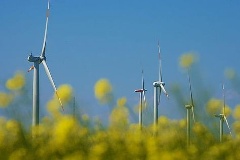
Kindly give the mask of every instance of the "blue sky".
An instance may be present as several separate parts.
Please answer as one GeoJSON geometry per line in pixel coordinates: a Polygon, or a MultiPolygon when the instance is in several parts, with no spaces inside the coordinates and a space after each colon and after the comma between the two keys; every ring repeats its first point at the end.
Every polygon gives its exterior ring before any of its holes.
{"type": "MultiPolygon", "coordinates": [[[[152,105],[153,90],[152,83],[158,79],[158,65],[157,44],[160,40],[162,55],[163,74],[167,91],[173,83],[180,83],[187,88],[187,81],[186,74],[180,69],[178,62],[181,54],[191,51],[196,52],[199,58],[198,67],[203,77],[204,84],[208,87],[213,89],[213,94],[220,98],[221,84],[224,78],[224,68],[231,67],[239,72],[240,45],[240,1],[234,0],[228,1],[224,0],[180,1],[176,0],[162,1],[153,0],[147,1],[132,0],[114,1],[107,0],[103,1],[91,0],[86,1],[80,0],[51,0],[51,9],[50,13],[46,55],[48,64],[56,85],[67,83],[73,86],[77,101],[86,105],[84,111],[93,115],[102,116],[107,107],[99,105],[95,98],[93,89],[96,81],[101,78],[108,78],[114,89],[115,98],[126,96],[128,100],[128,104],[132,107],[138,103],[139,96],[133,91],[141,86],[141,71],[143,67],[146,85],[148,102],[152,105]]],[[[46,15],[47,0],[36,1],[26,0],[22,1],[16,0],[1,0],[0,5],[0,51],[1,55],[0,62],[1,82],[10,77],[18,70],[26,71],[32,65],[27,61],[27,57],[31,52],[35,55],[39,55],[42,45],[46,15]]],[[[40,66],[41,105],[45,105],[52,95],[53,91],[42,66],[40,66]]],[[[175,102],[170,93],[170,99],[162,98],[162,103],[159,110],[160,114],[171,116],[173,112],[178,112],[175,108],[175,102]]],[[[32,73],[26,73],[29,81],[30,91],[32,84],[32,73]]]]}

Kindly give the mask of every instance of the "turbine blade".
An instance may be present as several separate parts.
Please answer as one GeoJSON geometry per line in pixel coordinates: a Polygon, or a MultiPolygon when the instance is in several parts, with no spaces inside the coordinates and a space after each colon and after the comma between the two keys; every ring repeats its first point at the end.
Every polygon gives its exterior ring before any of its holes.
{"type": "Polygon", "coordinates": [[[157,107],[160,103],[160,100],[162,92],[162,90],[163,89],[159,88],[158,100],[158,104],[157,107]]]}
{"type": "Polygon", "coordinates": [[[229,130],[230,135],[232,136],[231,130],[229,124],[225,115],[223,115],[224,117],[224,119],[226,123],[229,130]]]}
{"type": "Polygon", "coordinates": [[[193,97],[192,92],[191,82],[189,72],[188,74],[188,80],[189,84],[190,98],[192,107],[194,107],[193,97]]]}
{"type": "Polygon", "coordinates": [[[142,71],[142,89],[145,90],[145,87],[143,74],[143,69],[142,71]]]}
{"type": "Polygon", "coordinates": [[[158,51],[159,65],[159,80],[161,83],[163,78],[162,77],[162,70],[161,57],[161,51],[159,41],[158,42],[158,51]]]}
{"type": "Polygon", "coordinates": [[[145,91],[147,91],[145,88],[144,78],[143,73],[143,69],[142,72],[142,85],[143,99],[145,105],[146,103],[145,91]]]}
{"type": "Polygon", "coordinates": [[[162,90],[167,97],[169,97],[168,94],[165,89],[163,85],[161,83],[160,86],[161,87],[160,92],[162,90]]]}
{"type": "Polygon", "coordinates": [[[47,75],[50,81],[52,86],[59,101],[63,110],[64,110],[63,107],[60,97],[58,96],[57,89],[55,85],[52,77],[48,67],[45,60],[43,60],[42,63],[46,72],[47,75]]]}
{"type": "Polygon", "coordinates": [[[34,69],[34,65],[32,66],[28,69],[28,73],[29,72],[34,69]]]}
{"type": "Polygon", "coordinates": [[[145,90],[143,90],[143,97],[144,109],[146,106],[146,101],[145,90]]]}
{"type": "Polygon", "coordinates": [[[42,62],[47,75],[49,79],[54,90],[55,92],[57,90],[53,80],[50,72],[45,60],[42,61],[42,62]]]}
{"type": "Polygon", "coordinates": [[[193,118],[194,124],[196,122],[195,119],[194,109],[192,105],[191,109],[193,118]]]}
{"type": "Polygon", "coordinates": [[[222,84],[223,96],[223,114],[225,117],[225,88],[224,84],[222,84]]]}
{"type": "Polygon", "coordinates": [[[46,43],[47,36],[48,24],[48,19],[50,11],[50,1],[48,0],[48,4],[46,16],[46,21],[45,30],[43,44],[41,53],[41,57],[45,57],[46,43]]]}

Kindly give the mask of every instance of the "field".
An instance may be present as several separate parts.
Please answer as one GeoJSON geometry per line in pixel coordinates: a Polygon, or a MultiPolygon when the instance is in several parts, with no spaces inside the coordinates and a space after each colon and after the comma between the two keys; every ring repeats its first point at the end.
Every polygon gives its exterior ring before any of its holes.
{"type": "MultiPolygon", "coordinates": [[[[201,120],[191,124],[191,144],[187,146],[186,119],[173,120],[161,115],[158,120],[158,125],[154,126],[150,123],[145,125],[140,129],[138,123],[132,123],[129,118],[132,113],[126,105],[127,99],[123,97],[116,100],[109,116],[109,124],[105,125],[98,119],[94,119],[85,114],[79,114],[73,115],[62,112],[56,96],[53,96],[46,106],[48,114],[41,119],[41,123],[37,126],[31,127],[27,120],[32,119],[29,115],[31,109],[23,106],[31,104],[31,97],[27,97],[26,82],[25,75],[21,72],[17,72],[15,75],[7,80],[4,85],[5,90],[0,92],[0,104],[3,115],[0,119],[0,159],[81,159],[147,159],[151,160],[160,159],[168,160],[175,159],[209,159],[213,160],[224,159],[232,160],[239,159],[240,155],[239,149],[240,141],[240,105],[232,106],[231,107],[226,104],[225,113],[227,118],[231,118],[232,120],[230,125],[232,134],[231,136],[225,123],[224,128],[223,142],[219,143],[219,126],[211,120],[214,114],[222,113],[223,100],[212,97],[207,98],[207,102],[204,104],[205,110],[195,115],[201,120]]],[[[95,96],[99,103],[106,105],[112,101],[112,88],[109,79],[100,79],[94,87],[95,91],[95,96]]],[[[67,110],[68,105],[73,97],[73,88],[68,84],[63,84],[58,89],[58,94],[67,110]]],[[[185,54],[180,59],[180,64],[183,69],[189,69],[196,60],[192,54],[185,54]]],[[[226,75],[229,81],[235,86],[240,83],[236,72],[232,70],[228,69],[226,75]]],[[[183,103],[179,98],[181,94],[174,85],[173,92],[177,102],[183,103]]],[[[143,112],[149,108],[145,107],[143,112]]]]}

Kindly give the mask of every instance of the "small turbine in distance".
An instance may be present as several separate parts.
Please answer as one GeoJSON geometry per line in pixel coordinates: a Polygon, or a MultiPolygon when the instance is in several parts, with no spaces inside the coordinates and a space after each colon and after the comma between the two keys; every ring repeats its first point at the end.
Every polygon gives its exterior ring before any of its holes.
{"type": "Polygon", "coordinates": [[[145,106],[146,105],[146,101],[145,92],[148,90],[145,89],[144,80],[143,73],[143,69],[142,72],[142,88],[140,89],[135,90],[135,92],[140,93],[140,99],[139,114],[139,126],[141,130],[142,128],[142,116],[143,104],[143,102],[145,106]]]}
{"type": "Polygon", "coordinates": [[[187,144],[189,147],[190,143],[191,132],[190,129],[191,131],[190,126],[191,122],[191,118],[190,114],[192,110],[192,118],[195,124],[194,106],[194,105],[192,93],[192,91],[191,82],[190,77],[188,72],[188,78],[189,88],[190,96],[191,104],[189,104],[185,105],[185,107],[187,110],[187,144]]]}
{"type": "Polygon", "coordinates": [[[158,109],[160,102],[161,91],[163,91],[166,96],[168,97],[168,95],[164,87],[165,84],[162,79],[163,79],[162,76],[162,71],[161,58],[161,54],[160,56],[161,52],[159,42],[158,43],[158,47],[159,69],[159,80],[154,82],[153,81],[154,93],[154,125],[156,126],[158,122],[158,109]]]}
{"type": "Polygon", "coordinates": [[[223,113],[218,115],[216,115],[214,116],[220,119],[220,123],[219,123],[220,125],[219,130],[220,142],[222,142],[223,138],[223,124],[225,121],[229,130],[230,135],[232,136],[231,130],[228,122],[226,117],[225,110],[225,87],[223,83],[222,87],[223,93],[223,113]]]}
{"type": "Polygon", "coordinates": [[[39,64],[42,63],[53,88],[63,109],[63,106],[61,100],[58,95],[57,90],[50,72],[46,62],[46,55],[45,57],[46,45],[47,34],[48,24],[48,20],[50,8],[50,4],[49,0],[48,0],[48,4],[47,9],[45,30],[43,44],[40,56],[36,57],[34,57],[31,53],[28,57],[28,61],[31,62],[35,63],[34,64],[28,71],[32,70],[32,69],[34,70],[33,77],[33,114],[32,125],[35,126],[39,124],[39,64]]]}

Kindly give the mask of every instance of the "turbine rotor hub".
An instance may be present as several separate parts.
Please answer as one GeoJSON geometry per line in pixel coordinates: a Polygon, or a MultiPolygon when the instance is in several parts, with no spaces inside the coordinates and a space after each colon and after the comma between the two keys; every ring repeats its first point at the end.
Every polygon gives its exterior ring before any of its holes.
{"type": "Polygon", "coordinates": [[[40,62],[42,62],[42,61],[47,59],[45,58],[47,57],[43,56],[38,57],[40,58],[40,62]]]}

